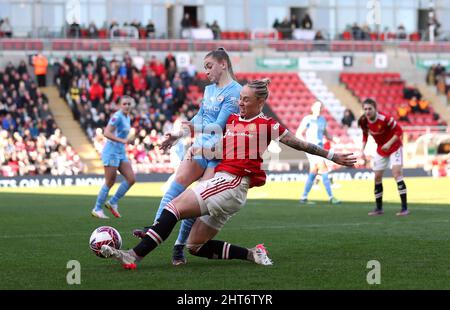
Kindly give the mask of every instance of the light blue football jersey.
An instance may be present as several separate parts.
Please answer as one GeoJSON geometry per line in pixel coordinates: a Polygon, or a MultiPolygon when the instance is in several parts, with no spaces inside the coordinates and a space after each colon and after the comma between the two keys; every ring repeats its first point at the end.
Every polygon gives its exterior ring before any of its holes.
{"type": "Polygon", "coordinates": [[[327,123],[326,119],[322,116],[317,117],[319,118],[315,118],[311,115],[307,115],[302,121],[302,125],[300,126],[305,126],[306,129],[305,136],[306,141],[312,143],[321,147],[323,147],[323,139],[324,133],[326,129],[327,123]]]}
{"type": "Polygon", "coordinates": [[[237,81],[232,81],[227,86],[220,88],[215,84],[206,86],[203,99],[200,108],[198,112],[191,121],[194,125],[197,136],[193,146],[208,148],[212,147],[218,140],[222,138],[222,134],[228,119],[231,114],[238,113],[239,111],[238,103],[242,86],[237,81]]]}
{"type": "MultiPolygon", "coordinates": [[[[108,123],[108,125],[111,125],[115,127],[114,135],[122,139],[126,139],[128,136],[131,127],[130,122],[130,117],[125,115],[119,110],[113,114],[108,123]]],[[[107,139],[107,141],[104,147],[103,152],[105,154],[118,155],[125,154],[126,150],[124,144],[107,139]]]]}

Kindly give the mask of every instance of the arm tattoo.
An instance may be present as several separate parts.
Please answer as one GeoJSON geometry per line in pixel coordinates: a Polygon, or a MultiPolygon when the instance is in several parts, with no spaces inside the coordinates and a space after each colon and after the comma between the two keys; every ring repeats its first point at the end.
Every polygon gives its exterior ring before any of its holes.
{"type": "Polygon", "coordinates": [[[326,158],[329,152],[320,147],[316,145],[299,139],[289,132],[284,136],[279,141],[297,150],[306,152],[315,155],[321,156],[326,158]]]}

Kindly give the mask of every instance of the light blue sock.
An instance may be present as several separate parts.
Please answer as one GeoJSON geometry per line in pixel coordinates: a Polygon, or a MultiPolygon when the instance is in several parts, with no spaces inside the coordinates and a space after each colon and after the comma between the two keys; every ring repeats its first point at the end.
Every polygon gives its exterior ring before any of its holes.
{"type": "Polygon", "coordinates": [[[108,195],[110,188],[104,184],[101,189],[99,193],[97,198],[95,207],[95,211],[100,211],[108,196],[108,195]]]}
{"type": "Polygon", "coordinates": [[[309,173],[305,186],[303,195],[302,199],[306,199],[314,183],[314,180],[316,176],[317,175],[313,173],[309,173]]]}
{"type": "Polygon", "coordinates": [[[170,185],[169,189],[167,191],[164,195],[161,201],[154,220],[155,221],[159,218],[162,212],[162,211],[167,204],[182,193],[186,188],[182,185],[175,181],[173,181],[170,185]]]}
{"type": "Polygon", "coordinates": [[[117,204],[120,199],[124,196],[129,189],[130,188],[129,183],[125,180],[123,180],[120,185],[113,197],[110,199],[110,203],[115,205],[116,204],[117,204]]]}
{"type": "Polygon", "coordinates": [[[181,244],[185,245],[189,236],[189,234],[196,219],[197,218],[188,218],[190,219],[186,219],[182,220],[182,221],[177,239],[175,243],[175,245],[179,245],[181,244]]]}
{"type": "Polygon", "coordinates": [[[331,184],[328,173],[323,173],[322,176],[322,180],[330,200],[333,196],[331,188],[331,184]]]}

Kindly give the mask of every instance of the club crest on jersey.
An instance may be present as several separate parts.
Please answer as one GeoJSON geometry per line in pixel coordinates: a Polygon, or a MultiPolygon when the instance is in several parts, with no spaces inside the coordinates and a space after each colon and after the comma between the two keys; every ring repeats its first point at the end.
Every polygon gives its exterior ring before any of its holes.
{"type": "Polygon", "coordinates": [[[251,131],[255,131],[256,129],[256,124],[252,123],[248,125],[248,130],[251,131]]]}
{"type": "Polygon", "coordinates": [[[218,96],[216,100],[218,100],[216,101],[220,103],[223,102],[224,98],[224,97],[225,96],[218,96]]]}

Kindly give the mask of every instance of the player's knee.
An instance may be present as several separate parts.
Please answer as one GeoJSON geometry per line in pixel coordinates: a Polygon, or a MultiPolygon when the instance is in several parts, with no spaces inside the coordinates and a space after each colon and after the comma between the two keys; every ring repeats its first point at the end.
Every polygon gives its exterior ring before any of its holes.
{"type": "Polygon", "coordinates": [[[128,184],[130,187],[134,185],[136,181],[135,177],[131,177],[133,178],[130,178],[127,180],[128,184]]]}
{"type": "Polygon", "coordinates": [[[382,181],[382,176],[375,175],[375,183],[381,183],[382,181]]]}
{"type": "Polygon", "coordinates": [[[192,255],[196,256],[198,253],[198,252],[203,245],[204,244],[187,244],[186,247],[189,253],[192,255]]]}
{"type": "Polygon", "coordinates": [[[186,186],[186,187],[192,183],[191,181],[190,183],[190,177],[189,177],[185,174],[179,174],[181,175],[176,175],[175,180],[177,183],[182,185],[186,186]]]}

